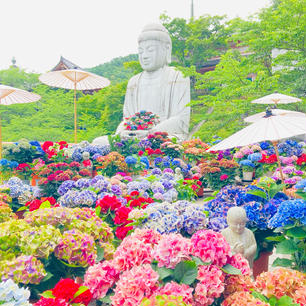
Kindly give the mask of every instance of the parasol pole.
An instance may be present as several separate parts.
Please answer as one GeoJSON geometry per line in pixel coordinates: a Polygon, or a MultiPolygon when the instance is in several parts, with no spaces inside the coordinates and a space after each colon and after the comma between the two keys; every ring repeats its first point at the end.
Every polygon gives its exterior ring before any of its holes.
{"type": "Polygon", "coordinates": [[[277,159],[278,164],[281,178],[282,184],[284,184],[284,177],[282,169],[280,160],[279,156],[279,152],[277,146],[278,142],[276,141],[271,141],[275,150],[275,152],[277,159]]]}
{"type": "Polygon", "coordinates": [[[74,86],[74,141],[76,145],[77,143],[77,113],[76,96],[76,87],[77,83],[76,78],[76,73],[75,71],[74,86]]]}
{"type": "MultiPolygon", "coordinates": [[[[0,114],[0,161],[2,158],[2,127],[1,116],[1,112],[0,114]]],[[[3,174],[1,170],[0,171],[0,184],[4,183],[3,182],[3,174]]],[[[1,97],[0,99],[0,106],[1,104],[1,97]]]]}

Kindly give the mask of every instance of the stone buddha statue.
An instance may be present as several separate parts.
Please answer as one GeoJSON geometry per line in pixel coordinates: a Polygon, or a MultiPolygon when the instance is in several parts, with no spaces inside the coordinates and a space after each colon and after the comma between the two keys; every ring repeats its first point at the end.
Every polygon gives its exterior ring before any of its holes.
{"type": "MultiPolygon", "coordinates": [[[[142,110],[149,111],[159,116],[160,122],[150,130],[132,131],[135,136],[140,138],[144,137],[149,133],[158,131],[167,132],[171,135],[184,140],[188,134],[190,115],[190,107],[185,106],[190,102],[190,82],[189,78],[184,78],[182,73],[167,65],[171,63],[171,54],[172,46],[171,39],[167,30],[160,24],[149,24],[145,26],[138,39],[139,60],[143,71],[130,79],[128,83],[123,110],[123,118],[129,117],[142,110]]],[[[118,127],[116,133],[124,137],[128,137],[132,132],[124,129],[123,120],[118,127]]]]}
{"type": "Polygon", "coordinates": [[[221,232],[224,237],[231,247],[231,249],[234,254],[239,253],[245,257],[248,261],[251,268],[253,267],[253,263],[257,248],[255,237],[252,231],[246,228],[247,217],[245,210],[241,207],[231,207],[228,211],[227,215],[227,219],[228,227],[221,232]]]}

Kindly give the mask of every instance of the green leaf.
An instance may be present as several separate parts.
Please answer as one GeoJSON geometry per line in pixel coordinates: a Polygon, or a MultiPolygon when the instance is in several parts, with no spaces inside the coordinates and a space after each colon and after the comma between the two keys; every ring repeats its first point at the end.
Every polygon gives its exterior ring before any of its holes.
{"type": "Polygon", "coordinates": [[[102,304],[102,305],[107,304],[111,304],[112,303],[111,299],[110,299],[112,295],[109,294],[107,295],[101,299],[98,300],[103,303],[102,304]]]}
{"type": "Polygon", "coordinates": [[[292,306],[297,305],[297,306],[300,304],[296,304],[294,303],[292,298],[286,295],[285,295],[281,297],[278,301],[276,305],[279,306],[292,306]]]}
{"type": "Polygon", "coordinates": [[[274,296],[269,299],[269,304],[272,306],[276,306],[278,301],[277,302],[277,298],[274,296]]]}
{"type": "Polygon", "coordinates": [[[306,231],[301,227],[295,227],[290,229],[286,232],[286,234],[287,236],[297,238],[305,238],[306,236],[306,231]]]}
{"type": "Polygon", "coordinates": [[[197,266],[202,265],[210,265],[211,263],[212,262],[205,263],[207,262],[203,262],[200,258],[195,256],[191,256],[193,260],[196,264],[197,266]]]}
{"type": "Polygon", "coordinates": [[[195,262],[193,261],[183,261],[179,263],[178,263],[175,268],[173,274],[174,279],[178,282],[181,283],[188,284],[186,285],[191,285],[195,280],[197,276],[198,272],[197,266],[195,262]]]}
{"type": "Polygon", "coordinates": [[[266,303],[268,303],[268,299],[262,294],[256,291],[252,290],[252,294],[251,292],[252,296],[253,296],[258,299],[266,303]]]}
{"type": "Polygon", "coordinates": [[[295,253],[298,249],[296,245],[293,241],[289,240],[287,240],[280,242],[276,247],[276,253],[279,254],[291,254],[295,253]]]}
{"type": "Polygon", "coordinates": [[[40,206],[39,208],[43,208],[41,209],[46,208],[50,208],[51,207],[51,203],[48,201],[44,201],[40,206]]]}
{"type": "Polygon", "coordinates": [[[53,274],[49,272],[47,272],[47,275],[43,278],[41,282],[45,282],[49,280],[49,279],[53,277],[53,274]]]}
{"type": "Polygon", "coordinates": [[[21,207],[16,211],[18,212],[19,211],[23,211],[28,209],[28,207],[27,206],[23,206],[21,207]]]}
{"type": "Polygon", "coordinates": [[[97,263],[103,260],[104,256],[104,248],[103,248],[98,245],[96,245],[97,250],[97,254],[96,263],[97,263]]]}
{"type": "Polygon", "coordinates": [[[246,193],[249,194],[254,195],[262,198],[267,200],[267,195],[264,191],[258,190],[250,190],[246,193]]]}
{"type": "Polygon", "coordinates": [[[101,210],[101,206],[97,206],[95,210],[95,213],[99,218],[101,210]]]}
{"type": "Polygon", "coordinates": [[[173,271],[174,271],[173,269],[169,269],[164,267],[158,267],[157,265],[156,270],[156,271],[159,275],[160,280],[162,280],[172,275],[173,275],[173,271]]]}
{"type": "Polygon", "coordinates": [[[211,196],[206,198],[205,197],[204,202],[207,202],[216,198],[213,196],[211,196]]]}
{"type": "Polygon", "coordinates": [[[65,262],[61,260],[59,260],[61,263],[69,267],[76,268],[82,267],[80,265],[70,264],[65,262]]]}
{"type": "Polygon", "coordinates": [[[266,237],[265,240],[279,242],[284,241],[286,238],[283,236],[268,236],[270,237],[266,237]]]}
{"type": "Polygon", "coordinates": [[[284,258],[276,258],[273,263],[272,266],[275,267],[279,266],[286,267],[291,267],[293,263],[292,260],[284,258]]]}
{"type": "Polygon", "coordinates": [[[73,299],[74,299],[76,298],[89,289],[88,287],[84,286],[80,286],[77,292],[74,294],[73,299]]]}
{"type": "Polygon", "coordinates": [[[52,292],[52,290],[48,290],[44,292],[41,294],[42,297],[47,298],[55,298],[55,297],[52,292]]]}
{"type": "Polygon", "coordinates": [[[222,271],[228,274],[235,275],[242,275],[242,274],[241,270],[240,270],[229,264],[227,264],[221,268],[222,271]]]}

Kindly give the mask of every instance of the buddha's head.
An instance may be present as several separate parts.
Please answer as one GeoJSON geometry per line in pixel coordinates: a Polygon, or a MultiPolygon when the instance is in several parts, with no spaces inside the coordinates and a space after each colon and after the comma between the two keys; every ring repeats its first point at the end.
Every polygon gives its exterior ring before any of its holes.
{"type": "Polygon", "coordinates": [[[160,24],[153,24],[155,23],[145,26],[140,35],[138,39],[139,55],[139,59],[141,66],[145,71],[152,72],[157,70],[171,63],[171,56],[172,44],[170,36],[168,32],[165,27],[160,24]]]}
{"type": "Polygon", "coordinates": [[[90,158],[90,153],[85,151],[85,152],[82,153],[83,160],[89,160],[90,158]]]}
{"type": "Polygon", "coordinates": [[[229,209],[227,215],[227,220],[228,226],[232,231],[233,232],[240,235],[244,232],[246,226],[247,218],[245,210],[241,207],[233,207],[229,209]]]}

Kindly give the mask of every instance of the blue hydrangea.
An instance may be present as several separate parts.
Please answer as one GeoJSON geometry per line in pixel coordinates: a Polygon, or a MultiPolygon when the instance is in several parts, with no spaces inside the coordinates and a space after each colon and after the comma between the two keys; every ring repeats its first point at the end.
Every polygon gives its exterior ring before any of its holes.
{"type": "Polygon", "coordinates": [[[146,169],[149,169],[150,168],[150,164],[148,158],[146,156],[142,156],[140,159],[140,163],[141,161],[144,165],[145,164],[146,169]]]}
{"type": "Polygon", "coordinates": [[[291,200],[283,201],[279,206],[276,214],[270,219],[269,224],[268,224],[270,228],[275,228],[282,227],[288,225],[294,224],[298,220],[301,224],[306,225],[306,203],[304,200],[298,199],[295,199],[291,200]]]}
{"type": "Polygon", "coordinates": [[[252,153],[254,154],[250,154],[248,157],[248,159],[252,162],[257,162],[262,159],[262,154],[260,153],[252,153]]]}
{"type": "Polygon", "coordinates": [[[244,160],[243,160],[239,162],[240,166],[246,166],[253,167],[254,169],[255,165],[251,160],[247,159],[246,159],[244,160]]]}
{"type": "Polygon", "coordinates": [[[1,159],[0,161],[0,165],[3,166],[9,165],[8,164],[8,160],[6,159],[1,159]]]}
{"type": "Polygon", "coordinates": [[[260,146],[262,150],[268,150],[266,149],[270,148],[270,146],[271,146],[269,142],[262,142],[261,141],[260,146]]]}
{"type": "Polygon", "coordinates": [[[127,156],[125,159],[125,162],[129,165],[135,165],[137,163],[137,159],[135,157],[131,156],[127,156]]]}

